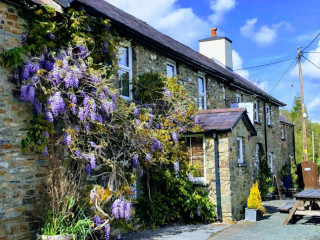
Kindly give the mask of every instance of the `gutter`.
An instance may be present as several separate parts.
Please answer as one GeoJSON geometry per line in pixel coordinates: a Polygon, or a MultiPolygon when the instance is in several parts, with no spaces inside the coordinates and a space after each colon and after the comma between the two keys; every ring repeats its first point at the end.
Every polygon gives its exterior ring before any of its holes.
{"type": "Polygon", "coordinates": [[[222,222],[222,218],[221,199],[221,187],[220,180],[219,161],[219,149],[218,136],[214,131],[213,135],[214,141],[215,162],[215,172],[216,190],[217,211],[218,219],[221,223],[222,222]]]}
{"type": "Polygon", "coordinates": [[[297,164],[296,159],[296,154],[295,139],[295,127],[293,124],[292,128],[293,126],[293,145],[294,159],[294,163],[297,164]]]}

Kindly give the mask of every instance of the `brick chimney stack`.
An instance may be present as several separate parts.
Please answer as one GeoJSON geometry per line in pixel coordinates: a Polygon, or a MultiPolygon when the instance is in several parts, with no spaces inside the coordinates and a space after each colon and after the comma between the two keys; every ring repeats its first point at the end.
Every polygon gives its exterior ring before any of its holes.
{"type": "Polygon", "coordinates": [[[216,37],[217,35],[217,30],[219,29],[215,28],[211,28],[211,37],[216,37]]]}

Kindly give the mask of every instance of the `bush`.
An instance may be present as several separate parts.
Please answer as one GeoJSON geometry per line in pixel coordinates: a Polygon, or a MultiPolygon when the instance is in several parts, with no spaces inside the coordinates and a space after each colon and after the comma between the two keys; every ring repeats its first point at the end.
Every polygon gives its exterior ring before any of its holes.
{"type": "MultiPolygon", "coordinates": [[[[151,199],[148,197],[146,185],[142,186],[145,194],[138,199],[137,210],[137,214],[146,226],[159,226],[170,223],[184,222],[185,223],[194,223],[211,222],[215,220],[216,216],[214,204],[209,199],[207,192],[195,190],[193,183],[189,179],[190,169],[181,170],[176,174],[170,169],[159,169],[151,172],[149,183],[151,187],[151,199]]],[[[193,167],[192,172],[196,171],[193,167]]],[[[141,179],[145,181],[147,179],[141,179]]]]}
{"type": "Polygon", "coordinates": [[[265,212],[265,210],[263,206],[262,207],[262,202],[261,195],[259,189],[258,182],[255,182],[252,187],[250,191],[250,194],[248,198],[247,203],[248,208],[253,209],[261,210],[264,214],[265,212]]]}

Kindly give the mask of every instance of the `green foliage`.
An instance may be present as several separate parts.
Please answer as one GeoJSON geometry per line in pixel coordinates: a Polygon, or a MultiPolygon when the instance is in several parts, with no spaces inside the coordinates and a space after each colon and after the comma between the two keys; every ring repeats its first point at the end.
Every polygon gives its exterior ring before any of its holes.
{"type": "Polygon", "coordinates": [[[52,124],[48,121],[44,119],[42,115],[38,116],[34,115],[33,116],[29,122],[28,130],[27,135],[21,142],[21,145],[23,152],[33,151],[39,153],[43,152],[44,148],[48,145],[49,140],[45,135],[44,137],[43,132],[48,132],[48,133],[53,131],[52,124]]]}
{"type": "Polygon", "coordinates": [[[263,144],[259,143],[259,170],[258,175],[259,189],[261,193],[262,198],[265,199],[266,196],[269,191],[269,187],[271,186],[270,179],[271,175],[271,171],[269,167],[267,159],[264,151],[263,144]]]}
{"type": "Polygon", "coordinates": [[[22,54],[24,51],[24,49],[20,47],[15,47],[5,52],[0,54],[1,62],[3,66],[8,67],[12,67],[10,66],[17,67],[23,63],[23,59],[22,54]]]}
{"type": "Polygon", "coordinates": [[[286,164],[281,168],[280,173],[280,178],[283,179],[283,178],[291,176],[291,169],[289,164],[288,163],[284,163],[286,164]]]}
{"type": "Polygon", "coordinates": [[[142,189],[144,193],[138,200],[137,209],[137,213],[146,226],[159,226],[170,223],[175,223],[179,222],[192,223],[209,222],[214,221],[216,216],[214,204],[209,200],[208,193],[201,191],[195,190],[193,183],[188,180],[188,175],[190,171],[195,172],[196,171],[194,167],[188,167],[184,166],[184,169],[181,169],[177,175],[167,168],[165,168],[149,171],[150,179],[149,183],[151,187],[151,200],[148,196],[148,189],[145,181],[142,189]]]}
{"type": "Polygon", "coordinates": [[[135,100],[141,101],[143,103],[149,103],[155,100],[161,99],[163,96],[164,89],[165,85],[165,78],[162,76],[157,72],[149,72],[140,75],[133,80],[133,87],[132,92],[133,90],[135,100]]]}
{"type": "Polygon", "coordinates": [[[55,213],[51,210],[48,210],[46,217],[44,220],[44,224],[41,230],[41,235],[66,235],[70,234],[77,235],[77,239],[86,239],[87,235],[91,235],[91,226],[92,222],[90,218],[86,217],[82,207],[76,206],[72,197],[68,203],[68,212],[62,213],[63,212],[55,213]]]}

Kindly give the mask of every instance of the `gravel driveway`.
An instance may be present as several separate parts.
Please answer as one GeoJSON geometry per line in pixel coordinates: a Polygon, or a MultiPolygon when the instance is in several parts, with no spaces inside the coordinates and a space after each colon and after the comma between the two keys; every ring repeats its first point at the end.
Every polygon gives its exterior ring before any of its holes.
{"type": "Polygon", "coordinates": [[[262,203],[266,206],[268,214],[265,215],[263,220],[256,222],[249,222],[242,220],[233,225],[223,224],[193,225],[173,226],[169,226],[157,229],[155,231],[149,230],[132,233],[128,234],[123,237],[124,240],[320,240],[320,218],[312,218],[308,217],[292,221],[286,226],[281,225],[288,214],[278,213],[277,208],[283,205],[291,200],[276,200],[262,203]]]}

